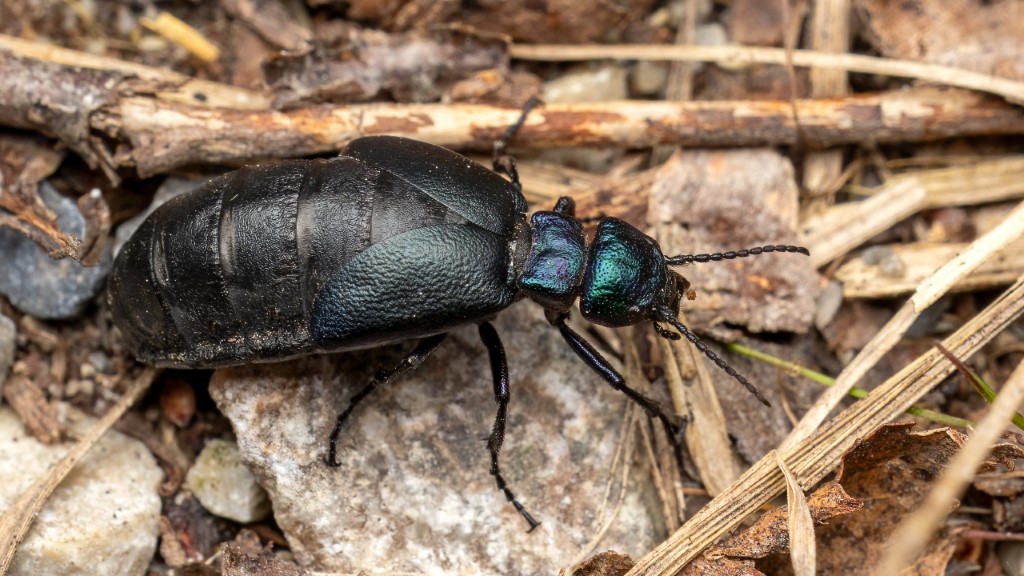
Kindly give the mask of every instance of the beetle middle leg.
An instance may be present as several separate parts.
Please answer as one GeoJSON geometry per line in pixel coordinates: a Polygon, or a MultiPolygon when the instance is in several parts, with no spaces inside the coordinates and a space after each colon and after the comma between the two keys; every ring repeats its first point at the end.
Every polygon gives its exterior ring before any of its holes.
{"type": "Polygon", "coordinates": [[[389,383],[395,378],[417,367],[439,346],[447,335],[443,333],[425,339],[419,343],[413,351],[400,361],[398,365],[391,370],[379,370],[372,381],[353,396],[345,410],[338,415],[335,426],[330,435],[327,464],[332,467],[339,467],[340,463],[336,460],[337,450],[337,441],[342,427],[347,419],[359,403],[369,395],[378,385],[389,383]]]}
{"type": "Polygon", "coordinates": [[[539,524],[512,493],[500,471],[499,464],[499,453],[504,440],[506,425],[507,410],[510,398],[508,366],[503,346],[497,333],[492,324],[484,322],[479,325],[479,332],[482,340],[488,350],[492,372],[495,400],[498,406],[494,423],[487,444],[491,459],[490,474],[494,476],[498,487],[504,494],[506,498],[523,517],[529,525],[528,531],[534,530],[539,524]]]}

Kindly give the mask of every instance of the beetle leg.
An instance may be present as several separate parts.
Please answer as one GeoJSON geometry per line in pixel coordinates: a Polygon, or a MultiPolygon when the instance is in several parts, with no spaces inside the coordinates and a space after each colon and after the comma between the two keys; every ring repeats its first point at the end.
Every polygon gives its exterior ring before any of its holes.
{"type": "Polygon", "coordinates": [[[494,171],[500,174],[505,174],[509,176],[512,184],[521,192],[522,188],[514,159],[506,154],[507,145],[523,125],[531,110],[542,102],[534,96],[527,101],[517,121],[508,127],[504,133],[493,144],[492,166],[494,171]]]}
{"type": "Polygon", "coordinates": [[[571,218],[575,218],[576,214],[575,210],[576,206],[574,199],[567,196],[562,196],[557,201],[553,211],[555,212],[571,218]]]}
{"type": "Polygon", "coordinates": [[[523,517],[529,525],[528,532],[534,530],[539,524],[516,498],[508,487],[500,471],[499,464],[499,453],[503,443],[505,434],[507,410],[510,398],[508,366],[503,346],[497,333],[492,324],[488,322],[484,322],[479,325],[480,337],[488,350],[492,372],[495,400],[498,407],[492,430],[487,443],[487,447],[491,458],[490,474],[495,478],[498,487],[504,494],[506,498],[523,517]]]}
{"type": "Polygon", "coordinates": [[[358,404],[372,392],[379,384],[387,384],[397,377],[417,367],[439,346],[447,335],[443,333],[425,339],[393,369],[389,370],[379,370],[373,380],[351,398],[345,410],[338,415],[335,426],[330,435],[327,464],[333,468],[341,465],[336,459],[337,451],[337,442],[342,426],[358,404]]]}
{"type": "Polygon", "coordinates": [[[658,322],[654,320],[653,325],[655,330],[661,337],[666,339],[675,341],[680,340],[681,336],[677,333],[671,331],[663,326],[658,322]]]}
{"type": "Polygon", "coordinates": [[[673,438],[680,438],[687,424],[686,419],[674,414],[666,414],[660,403],[645,396],[627,385],[624,379],[592,345],[567,325],[564,316],[553,319],[553,323],[559,330],[565,340],[581,359],[611,385],[615,389],[623,393],[634,402],[644,409],[649,416],[657,418],[665,425],[673,438]]]}

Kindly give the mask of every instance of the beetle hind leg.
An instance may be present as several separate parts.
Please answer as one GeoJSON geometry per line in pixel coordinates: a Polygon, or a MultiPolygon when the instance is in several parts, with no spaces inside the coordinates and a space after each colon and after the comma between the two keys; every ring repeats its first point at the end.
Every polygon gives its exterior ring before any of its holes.
{"type": "Polygon", "coordinates": [[[490,454],[491,463],[490,474],[494,477],[498,487],[504,494],[506,498],[522,516],[529,525],[528,532],[534,530],[540,523],[534,519],[514,495],[509,488],[500,471],[499,462],[499,453],[504,440],[506,425],[507,410],[510,398],[508,367],[504,350],[497,332],[489,322],[484,322],[479,325],[479,332],[482,340],[488,350],[492,372],[495,400],[498,406],[493,428],[487,442],[487,448],[490,454]]]}
{"type": "Polygon", "coordinates": [[[339,467],[341,463],[337,462],[337,442],[341,429],[348,418],[360,402],[376,389],[378,385],[390,383],[394,379],[420,365],[441,343],[447,334],[439,334],[425,339],[394,368],[390,370],[380,370],[370,382],[352,397],[344,411],[339,414],[329,439],[329,452],[327,460],[327,464],[332,467],[339,467]]]}

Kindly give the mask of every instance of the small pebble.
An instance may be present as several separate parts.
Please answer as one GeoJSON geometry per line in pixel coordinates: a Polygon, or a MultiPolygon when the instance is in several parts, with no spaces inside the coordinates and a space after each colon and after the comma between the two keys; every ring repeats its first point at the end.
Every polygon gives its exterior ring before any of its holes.
{"type": "MultiPolygon", "coordinates": [[[[0,228],[0,254],[4,254],[5,273],[0,274],[0,293],[6,296],[15,307],[29,315],[42,319],[69,319],[78,316],[103,287],[112,264],[110,246],[106,246],[98,264],[93,267],[85,267],[71,258],[51,259],[41,247],[25,236],[10,229],[0,228]]],[[[57,227],[66,233],[81,239],[85,228],[85,221],[73,200],[61,195],[47,181],[40,184],[39,197],[57,216],[57,227]]]]}
{"type": "Polygon", "coordinates": [[[16,344],[16,327],[14,322],[9,318],[0,313],[0,387],[1,389],[8,375],[13,362],[16,344]]]}
{"type": "Polygon", "coordinates": [[[242,462],[237,443],[215,439],[208,442],[187,475],[185,484],[206,510],[215,515],[242,523],[252,523],[264,518],[271,512],[270,503],[267,493],[256,481],[255,477],[242,462]]]}

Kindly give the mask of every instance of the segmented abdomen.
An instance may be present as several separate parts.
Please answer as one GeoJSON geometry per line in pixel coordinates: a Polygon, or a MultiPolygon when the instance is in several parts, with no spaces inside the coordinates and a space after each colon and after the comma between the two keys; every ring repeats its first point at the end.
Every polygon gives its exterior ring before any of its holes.
{"type": "Polygon", "coordinates": [[[135,357],[145,362],[168,366],[216,366],[286,358],[318,351],[310,335],[310,316],[317,294],[330,275],[371,246],[403,232],[448,223],[465,223],[465,219],[402,180],[353,158],[340,157],[327,160],[297,160],[244,168],[214,179],[194,191],[169,201],[145,221],[119,254],[111,280],[110,297],[114,317],[135,357]]]}

